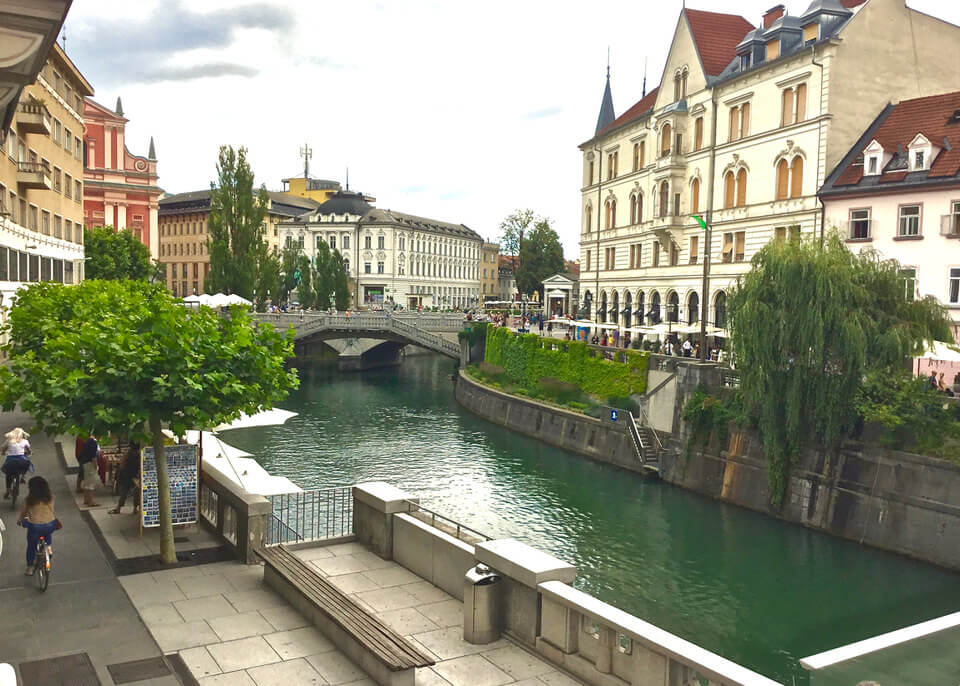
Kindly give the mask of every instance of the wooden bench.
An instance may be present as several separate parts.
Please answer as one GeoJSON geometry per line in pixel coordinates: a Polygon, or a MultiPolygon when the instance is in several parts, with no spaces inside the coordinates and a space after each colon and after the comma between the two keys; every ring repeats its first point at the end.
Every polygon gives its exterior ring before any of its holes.
{"type": "Polygon", "coordinates": [[[315,625],[320,632],[382,686],[414,686],[416,668],[431,666],[435,662],[378,618],[363,608],[283,546],[261,548],[257,553],[265,562],[264,580],[266,584],[276,591],[315,625]]]}

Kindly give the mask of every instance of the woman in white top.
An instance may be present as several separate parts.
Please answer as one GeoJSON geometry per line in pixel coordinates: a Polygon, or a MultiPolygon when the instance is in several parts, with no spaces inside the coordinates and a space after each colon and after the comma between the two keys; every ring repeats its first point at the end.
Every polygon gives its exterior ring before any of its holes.
{"type": "Polygon", "coordinates": [[[29,436],[22,428],[16,427],[5,435],[6,442],[3,447],[5,458],[2,469],[6,477],[6,491],[4,496],[5,500],[10,497],[10,489],[15,479],[20,477],[29,470],[31,464],[29,458],[31,448],[28,440],[29,436]]]}

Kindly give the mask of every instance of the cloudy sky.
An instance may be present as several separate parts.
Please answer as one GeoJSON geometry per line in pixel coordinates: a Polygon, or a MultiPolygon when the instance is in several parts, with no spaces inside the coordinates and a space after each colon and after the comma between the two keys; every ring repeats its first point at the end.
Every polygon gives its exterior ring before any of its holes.
{"type": "MultiPolygon", "coordinates": [[[[247,146],[258,182],[279,191],[282,179],[303,173],[299,149],[306,142],[314,149],[310,175],[343,181],[349,166],[351,188],[375,195],[379,206],[466,224],[487,238],[499,235],[499,222],[514,209],[528,207],[552,219],[570,258],[578,255],[580,159],[577,146],[593,134],[602,94],[608,46],[610,50],[614,104],[618,115],[641,97],[645,57],[648,61],[648,89],[657,85],[683,0],[595,0],[587,2],[532,0],[285,0],[129,1],[75,0],[66,22],[67,51],[95,88],[97,101],[112,107],[120,95],[128,119],[127,144],[134,154],[146,154],[149,136],[155,136],[161,184],[170,194],[209,187],[220,144],[247,146]]],[[[716,11],[737,11],[756,25],[775,0],[687,0],[691,7],[716,11]]],[[[909,0],[912,7],[960,24],[960,3],[955,0],[909,0]]],[[[785,0],[790,13],[803,13],[808,0],[785,0]]]]}

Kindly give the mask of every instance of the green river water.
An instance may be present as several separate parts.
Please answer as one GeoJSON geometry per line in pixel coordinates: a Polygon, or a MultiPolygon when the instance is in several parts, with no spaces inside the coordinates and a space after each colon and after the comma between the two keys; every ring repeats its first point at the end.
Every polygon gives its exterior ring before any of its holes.
{"type": "Polygon", "coordinates": [[[798,661],[801,657],[960,609],[960,575],[785,523],[574,455],[502,429],[466,412],[453,397],[454,361],[434,356],[408,357],[399,368],[344,374],[328,368],[301,368],[301,386],[282,406],[300,414],[283,426],[235,430],[223,435],[228,442],[254,454],[269,472],[289,477],[303,488],[324,488],[371,480],[385,480],[421,497],[423,504],[492,536],[512,536],[577,565],[577,587],[684,638],[788,685],[808,683],[798,661]]]}

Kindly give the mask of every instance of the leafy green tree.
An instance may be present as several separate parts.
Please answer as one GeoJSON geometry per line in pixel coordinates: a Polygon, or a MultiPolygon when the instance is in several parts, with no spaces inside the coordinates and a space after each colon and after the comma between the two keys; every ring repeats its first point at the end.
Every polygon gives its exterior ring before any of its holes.
{"type": "Polygon", "coordinates": [[[521,293],[531,294],[536,291],[540,292],[541,302],[544,301],[542,283],[544,279],[565,270],[563,251],[558,234],[553,229],[547,219],[539,218],[532,229],[526,236],[520,249],[520,262],[523,266],[516,275],[518,287],[521,293]]]}
{"type": "Polygon", "coordinates": [[[318,244],[313,266],[313,307],[324,309],[330,307],[330,294],[334,292],[335,285],[335,265],[332,254],[326,242],[321,240],[318,244]]]}
{"type": "Polygon", "coordinates": [[[117,231],[111,226],[99,226],[84,229],[85,252],[88,257],[85,267],[85,274],[87,279],[119,280],[123,279],[146,280],[157,280],[157,263],[151,263],[149,249],[128,230],[117,231]]]}
{"type": "Polygon", "coordinates": [[[304,266],[310,263],[297,243],[289,243],[283,249],[280,256],[280,282],[275,302],[280,303],[287,301],[291,292],[297,288],[302,279],[304,266]]]}
{"type": "Polygon", "coordinates": [[[348,277],[342,255],[338,252],[334,251],[331,257],[332,291],[335,295],[335,306],[337,310],[342,311],[346,310],[349,306],[350,300],[348,277]]]}
{"type": "Polygon", "coordinates": [[[888,370],[903,366],[908,355],[921,352],[923,339],[942,339],[950,333],[946,310],[934,299],[908,300],[897,262],[882,259],[872,250],[853,255],[838,234],[831,235],[822,245],[818,242],[773,241],[753,256],[752,267],[731,294],[729,302],[732,347],[740,376],[745,411],[757,419],[766,455],[772,503],[779,507],[786,488],[791,463],[804,447],[814,447],[832,456],[853,427],[856,417],[855,398],[866,373],[873,369],[888,370]]]}
{"type": "Polygon", "coordinates": [[[272,297],[276,297],[279,292],[281,283],[280,271],[281,267],[279,258],[271,252],[264,241],[258,249],[258,255],[256,265],[254,304],[257,311],[264,312],[268,302],[272,297]]]}
{"type": "Polygon", "coordinates": [[[280,334],[269,325],[253,323],[243,308],[233,308],[230,318],[222,318],[207,307],[196,310],[177,304],[163,285],[136,281],[87,281],[75,287],[43,282],[20,291],[4,331],[9,334],[9,365],[0,368],[0,400],[7,411],[17,404],[34,417],[36,428],[62,434],[95,433],[125,435],[152,445],[157,456],[162,562],[176,563],[170,504],[170,493],[162,430],[166,425],[178,436],[190,429],[207,428],[280,402],[297,383],[296,372],[285,369],[285,360],[293,354],[292,333],[280,334]]]}
{"type": "MultiPolygon", "coordinates": [[[[525,235],[531,231],[534,225],[538,220],[536,215],[532,209],[524,209],[515,211],[503,220],[500,225],[501,236],[500,243],[503,254],[515,257],[519,256],[525,235]]],[[[514,264],[515,271],[518,266],[514,264]]]]}
{"type": "Polygon", "coordinates": [[[221,146],[217,167],[218,183],[211,183],[208,248],[210,257],[210,270],[206,287],[212,291],[234,294],[250,299],[256,284],[258,258],[263,259],[264,221],[269,203],[269,197],[264,187],[254,192],[254,175],[247,160],[247,150],[242,147],[235,151],[232,146],[221,146]]]}

